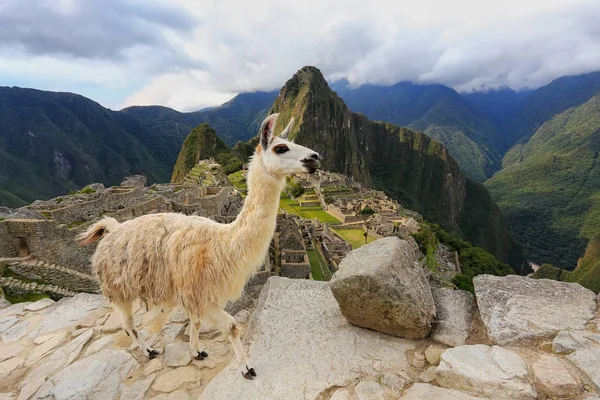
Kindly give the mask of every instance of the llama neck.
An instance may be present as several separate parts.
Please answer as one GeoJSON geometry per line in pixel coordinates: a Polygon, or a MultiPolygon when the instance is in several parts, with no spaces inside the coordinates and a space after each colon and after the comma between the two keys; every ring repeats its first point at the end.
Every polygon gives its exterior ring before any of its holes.
{"type": "Polygon", "coordinates": [[[267,172],[260,158],[260,154],[256,154],[251,162],[247,176],[248,195],[245,200],[242,210],[236,219],[231,225],[233,241],[232,245],[241,250],[241,255],[247,268],[256,270],[263,262],[274,233],[281,191],[284,185],[284,179],[276,178],[267,172]]]}

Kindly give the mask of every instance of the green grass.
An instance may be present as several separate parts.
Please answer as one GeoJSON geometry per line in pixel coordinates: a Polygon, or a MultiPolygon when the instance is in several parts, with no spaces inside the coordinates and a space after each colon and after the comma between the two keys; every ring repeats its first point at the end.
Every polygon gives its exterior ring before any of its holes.
{"type": "Polygon", "coordinates": [[[244,175],[244,171],[240,170],[240,171],[235,172],[227,176],[229,180],[234,186],[242,195],[244,198],[247,194],[247,187],[246,178],[244,175]]]}
{"type": "MultiPolygon", "coordinates": [[[[365,243],[364,232],[362,228],[343,228],[339,227],[332,230],[341,236],[345,240],[351,244],[353,249],[356,249],[366,244],[365,243]]],[[[376,239],[369,235],[368,235],[367,239],[369,244],[376,239]]]]}
{"type": "Polygon", "coordinates": [[[5,292],[5,297],[10,303],[14,304],[24,302],[34,302],[46,298],[51,297],[42,293],[37,293],[31,292],[20,295],[11,295],[5,292]]]}
{"type": "Polygon", "coordinates": [[[331,279],[332,275],[326,263],[318,250],[309,249],[307,252],[309,259],[313,280],[322,281],[327,281],[331,279]]]}
{"type": "Polygon", "coordinates": [[[306,218],[311,219],[316,218],[322,223],[336,224],[340,224],[340,221],[325,211],[320,207],[300,207],[298,203],[286,197],[280,199],[280,208],[281,208],[292,214],[300,216],[302,218],[306,218]]]}

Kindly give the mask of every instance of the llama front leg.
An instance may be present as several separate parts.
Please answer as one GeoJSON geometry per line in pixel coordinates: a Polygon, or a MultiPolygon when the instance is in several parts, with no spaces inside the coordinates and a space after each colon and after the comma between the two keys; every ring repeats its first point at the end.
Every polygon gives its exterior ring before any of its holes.
{"type": "Polygon", "coordinates": [[[211,319],[215,326],[225,334],[226,334],[233,347],[237,359],[239,363],[240,370],[244,378],[251,380],[257,376],[254,368],[250,365],[243,348],[239,335],[239,331],[234,318],[224,310],[218,309],[211,312],[211,319]]]}
{"type": "Polygon", "coordinates": [[[134,327],[134,322],[131,302],[113,302],[113,308],[117,310],[121,316],[123,328],[127,334],[127,335],[131,337],[134,343],[138,345],[141,350],[148,358],[153,359],[159,352],[153,349],[146,344],[144,340],[138,332],[134,327]]]}
{"type": "Polygon", "coordinates": [[[199,349],[199,332],[201,325],[201,319],[190,316],[190,332],[189,330],[190,337],[190,348],[193,358],[200,360],[204,360],[209,355],[203,350],[199,349]]]}

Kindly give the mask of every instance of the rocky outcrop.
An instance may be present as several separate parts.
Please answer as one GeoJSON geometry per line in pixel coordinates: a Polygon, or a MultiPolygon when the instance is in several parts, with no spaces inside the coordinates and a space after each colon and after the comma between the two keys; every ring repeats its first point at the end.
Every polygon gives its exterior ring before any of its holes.
{"type": "Polygon", "coordinates": [[[127,186],[131,187],[142,188],[147,186],[147,180],[146,176],[142,175],[132,175],[130,176],[126,176],[121,183],[121,186],[127,186]]]}
{"type": "Polygon", "coordinates": [[[238,369],[238,364],[234,361],[209,383],[203,394],[203,399],[299,399],[327,398],[338,387],[345,387],[368,376],[387,373],[406,374],[410,367],[405,352],[414,348],[416,343],[351,325],[342,315],[327,283],[303,280],[293,280],[272,276],[263,289],[254,315],[244,339],[251,361],[259,376],[253,383],[244,380],[238,369]]]}
{"type": "Polygon", "coordinates": [[[373,242],[349,253],[342,261],[330,282],[331,291],[338,303],[342,315],[354,325],[401,337],[414,339],[426,337],[430,331],[436,312],[431,290],[424,272],[414,255],[414,251],[408,242],[395,237],[387,237],[373,242]]]}
{"type": "Polygon", "coordinates": [[[578,284],[553,281],[544,279],[539,280],[513,275],[502,277],[487,275],[480,275],[473,279],[480,314],[489,336],[494,343],[502,345],[517,344],[538,339],[552,337],[562,330],[583,330],[588,322],[593,318],[596,307],[596,294],[578,284]]]}
{"type": "Polygon", "coordinates": [[[464,345],[471,332],[472,325],[474,316],[477,310],[474,295],[468,292],[461,290],[454,290],[446,288],[432,288],[432,292],[435,303],[436,311],[436,317],[431,334],[431,338],[441,343],[451,346],[457,346],[464,345]]]}

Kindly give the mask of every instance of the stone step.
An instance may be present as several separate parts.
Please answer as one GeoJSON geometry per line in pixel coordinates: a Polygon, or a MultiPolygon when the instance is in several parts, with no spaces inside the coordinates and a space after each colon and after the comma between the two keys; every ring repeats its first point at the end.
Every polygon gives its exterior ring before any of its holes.
{"type": "Polygon", "coordinates": [[[71,297],[77,294],[77,293],[61,287],[54,285],[48,285],[38,284],[33,282],[29,283],[21,281],[17,279],[10,277],[0,277],[0,286],[4,286],[8,287],[17,288],[28,291],[41,292],[49,292],[57,294],[63,296],[69,296],[71,297]]]}
{"type": "Polygon", "coordinates": [[[92,281],[98,281],[94,276],[87,274],[71,269],[67,267],[61,266],[54,264],[50,264],[41,260],[35,261],[22,261],[13,259],[9,264],[10,265],[17,266],[22,265],[28,267],[32,267],[46,269],[57,270],[84,279],[92,281]]]}

